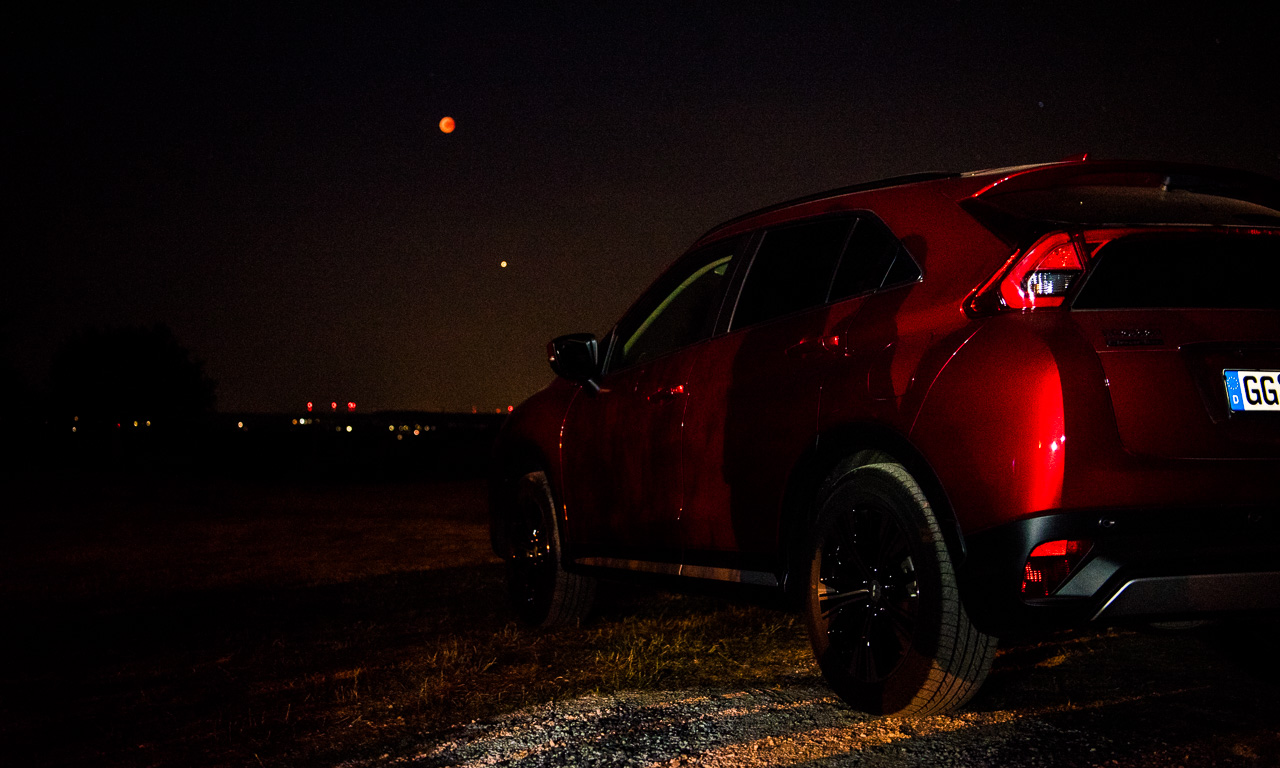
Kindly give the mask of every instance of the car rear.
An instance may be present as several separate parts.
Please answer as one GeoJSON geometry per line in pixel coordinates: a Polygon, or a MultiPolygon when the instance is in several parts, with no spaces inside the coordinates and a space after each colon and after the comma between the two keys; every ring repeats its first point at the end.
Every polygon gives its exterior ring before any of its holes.
{"type": "Polygon", "coordinates": [[[956,510],[962,521],[982,520],[966,533],[965,588],[974,618],[993,632],[1033,623],[1150,619],[1280,608],[1280,302],[1280,186],[1266,177],[1194,166],[1078,162],[988,177],[959,204],[1009,246],[1010,257],[965,300],[964,311],[983,325],[959,357],[989,354],[993,376],[1002,370],[1041,366],[1053,392],[1049,399],[994,387],[993,396],[1030,410],[1027,424],[1049,423],[1032,449],[1010,460],[1038,463],[1046,493],[1014,502],[1004,520],[956,510]]]}

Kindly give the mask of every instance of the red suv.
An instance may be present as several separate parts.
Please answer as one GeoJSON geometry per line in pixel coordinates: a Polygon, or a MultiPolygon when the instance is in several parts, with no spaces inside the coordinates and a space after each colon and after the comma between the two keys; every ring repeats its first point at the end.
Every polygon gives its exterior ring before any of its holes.
{"type": "Polygon", "coordinates": [[[666,271],[602,340],[586,333],[560,337],[548,345],[555,380],[512,413],[497,444],[491,492],[492,545],[507,561],[510,592],[523,619],[545,626],[579,619],[589,609],[597,576],[644,575],[684,584],[711,581],[791,597],[804,613],[817,660],[830,685],[853,706],[872,713],[931,714],[960,707],[982,684],[1001,634],[1097,622],[1168,620],[1280,608],[1280,194],[1280,181],[1201,165],[1080,160],[961,174],[924,174],[836,190],[748,214],[712,229],[666,271]]]}

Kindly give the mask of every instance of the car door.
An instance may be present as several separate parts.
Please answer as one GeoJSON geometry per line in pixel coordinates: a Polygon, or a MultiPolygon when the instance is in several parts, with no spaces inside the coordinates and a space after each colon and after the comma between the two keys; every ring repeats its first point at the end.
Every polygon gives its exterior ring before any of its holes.
{"type": "Polygon", "coordinates": [[[778,547],[776,514],[789,468],[812,443],[818,409],[822,371],[832,353],[826,302],[833,275],[854,223],[851,217],[838,215],[766,230],[749,265],[727,335],[709,341],[690,376],[684,435],[686,508],[681,527],[685,573],[713,578],[768,583],[769,557],[778,547]]]}
{"type": "Polygon", "coordinates": [[[576,558],[587,564],[654,570],[679,568],[678,522],[682,503],[681,470],[681,431],[687,400],[687,380],[701,342],[712,335],[740,239],[705,247],[682,258],[630,309],[612,333],[600,392],[581,391],[571,404],[564,423],[561,446],[567,526],[576,558]]]}
{"type": "MultiPolygon", "coordinates": [[[[771,584],[785,535],[780,518],[787,482],[794,467],[815,443],[825,384],[847,373],[859,340],[850,333],[868,296],[883,286],[914,281],[921,273],[882,222],[866,213],[824,218],[767,231],[747,271],[728,334],[708,342],[689,378],[684,434],[685,472],[685,508],[681,528],[685,572],[708,577],[771,584]]],[[[864,391],[869,384],[865,372],[859,380],[864,391]]]]}

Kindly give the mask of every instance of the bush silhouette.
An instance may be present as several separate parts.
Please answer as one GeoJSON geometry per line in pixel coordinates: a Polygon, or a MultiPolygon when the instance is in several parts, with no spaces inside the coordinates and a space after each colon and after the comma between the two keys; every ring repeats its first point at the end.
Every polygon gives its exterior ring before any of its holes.
{"type": "Polygon", "coordinates": [[[158,324],[150,327],[88,328],[75,333],[55,355],[51,369],[49,393],[52,410],[59,416],[76,417],[81,429],[93,429],[127,424],[151,422],[152,427],[162,431],[203,421],[212,411],[215,401],[215,382],[205,375],[202,362],[195,360],[167,326],[158,324]]]}

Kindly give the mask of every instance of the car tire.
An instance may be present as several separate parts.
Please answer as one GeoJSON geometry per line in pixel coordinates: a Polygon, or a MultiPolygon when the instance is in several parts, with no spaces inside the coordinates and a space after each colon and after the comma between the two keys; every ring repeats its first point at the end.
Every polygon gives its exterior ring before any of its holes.
{"type": "Polygon", "coordinates": [[[953,566],[938,523],[919,485],[903,466],[892,462],[861,466],[829,482],[821,496],[813,532],[805,616],[813,649],[822,673],[835,692],[856,709],[877,715],[924,716],[952,712],[970,699],[986,678],[995,654],[997,639],[979,632],[969,620],[960,599],[953,566]]]}
{"type": "Polygon", "coordinates": [[[546,628],[578,624],[588,614],[594,601],[596,582],[594,578],[568,572],[563,568],[561,542],[557,522],[556,507],[551,488],[543,471],[527,473],[517,481],[514,504],[509,508],[507,532],[510,548],[506,563],[506,578],[510,600],[521,620],[530,625],[546,628]]]}

